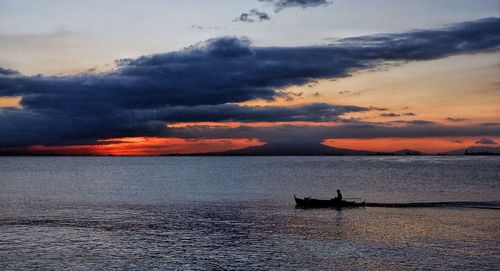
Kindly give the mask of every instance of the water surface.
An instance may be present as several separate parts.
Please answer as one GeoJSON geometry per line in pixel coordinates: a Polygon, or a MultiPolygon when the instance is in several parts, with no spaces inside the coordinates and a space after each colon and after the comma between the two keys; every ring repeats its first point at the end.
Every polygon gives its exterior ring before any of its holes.
{"type": "Polygon", "coordinates": [[[91,270],[102,269],[139,270],[164,269],[283,269],[346,269],[387,270],[470,269],[497,270],[500,265],[500,210],[471,208],[482,202],[500,206],[500,159],[494,157],[0,157],[0,266],[1,270],[40,269],[91,270]],[[336,189],[342,189],[344,197],[361,197],[372,203],[476,202],[472,205],[441,206],[434,208],[394,208],[376,207],[336,210],[302,210],[294,208],[293,195],[331,198],[336,189]]]}

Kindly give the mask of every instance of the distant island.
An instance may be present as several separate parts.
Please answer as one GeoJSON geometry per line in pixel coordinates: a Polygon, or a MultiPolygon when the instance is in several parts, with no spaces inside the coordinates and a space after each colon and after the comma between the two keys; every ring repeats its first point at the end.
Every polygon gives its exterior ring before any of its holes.
{"type": "Polygon", "coordinates": [[[466,148],[444,153],[446,155],[500,155],[500,147],[489,147],[474,146],[466,148]]]}
{"type": "Polygon", "coordinates": [[[302,144],[283,142],[278,143],[269,143],[259,146],[248,147],[242,149],[219,152],[198,153],[190,154],[166,154],[162,156],[378,156],[414,156],[447,155],[451,156],[470,155],[500,155],[500,147],[480,147],[472,146],[465,149],[461,149],[448,152],[433,154],[425,153],[415,150],[405,149],[393,152],[375,152],[371,151],[337,148],[318,143],[306,143],[302,144]]]}

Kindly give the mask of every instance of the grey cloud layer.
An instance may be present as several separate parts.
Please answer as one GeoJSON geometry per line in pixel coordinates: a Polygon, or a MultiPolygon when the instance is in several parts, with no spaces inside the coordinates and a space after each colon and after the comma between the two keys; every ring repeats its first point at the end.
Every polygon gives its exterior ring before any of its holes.
{"type": "Polygon", "coordinates": [[[332,3],[330,2],[332,1],[322,0],[259,0],[259,2],[263,2],[270,3],[274,6],[276,12],[283,10],[282,9],[294,7],[299,7],[304,8],[322,6],[326,6],[332,3]]]}
{"type": "Polygon", "coordinates": [[[293,142],[291,141],[317,143],[326,139],[337,138],[335,139],[352,138],[364,139],[367,138],[377,138],[392,137],[407,138],[430,137],[478,136],[496,136],[500,135],[500,127],[470,126],[459,127],[453,126],[446,126],[437,124],[421,125],[414,125],[410,124],[404,127],[392,127],[388,125],[365,123],[332,126],[306,126],[284,125],[269,127],[256,127],[244,126],[237,128],[230,128],[220,127],[216,128],[200,127],[190,127],[174,129],[170,132],[172,136],[186,138],[257,138],[266,142],[293,142]]]}
{"type": "Polygon", "coordinates": [[[319,79],[347,76],[355,70],[372,68],[384,61],[400,60],[405,61],[434,59],[456,54],[497,50],[500,44],[500,18],[491,18],[458,24],[446,28],[431,30],[421,30],[398,34],[359,37],[341,40],[328,46],[280,47],[252,47],[248,40],[228,37],[209,40],[180,51],[119,60],[117,69],[107,73],[57,77],[45,76],[24,76],[12,70],[0,69],[0,96],[22,96],[21,109],[0,109],[0,146],[89,142],[112,137],[161,135],[168,134],[164,126],[165,122],[186,121],[291,121],[300,120],[315,121],[336,120],[340,112],[353,112],[367,109],[359,107],[343,107],[319,104],[293,108],[281,107],[260,108],[242,107],[231,104],[256,99],[272,100],[277,97],[282,89],[294,85],[304,85],[319,79]]]}
{"type": "Polygon", "coordinates": [[[219,105],[188,106],[172,107],[167,108],[150,112],[148,119],[155,119],[167,122],[210,122],[218,121],[229,122],[233,121],[238,122],[294,122],[298,121],[319,122],[338,121],[340,116],[346,113],[355,112],[361,112],[371,110],[368,108],[353,106],[343,106],[320,103],[297,106],[291,106],[287,107],[279,106],[241,106],[229,104],[219,105]]]}
{"type": "Polygon", "coordinates": [[[494,145],[498,144],[493,140],[488,138],[482,138],[475,142],[476,144],[487,145],[494,145]]]}
{"type": "Polygon", "coordinates": [[[232,21],[237,22],[249,22],[247,23],[256,22],[261,22],[266,20],[270,20],[270,16],[267,13],[259,11],[257,9],[253,9],[246,13],[243,13],[232,21]]]}

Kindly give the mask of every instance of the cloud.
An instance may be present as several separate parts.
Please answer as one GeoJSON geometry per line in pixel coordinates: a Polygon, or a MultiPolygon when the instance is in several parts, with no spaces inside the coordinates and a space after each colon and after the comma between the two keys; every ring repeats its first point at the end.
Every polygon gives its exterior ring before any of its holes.
{"type": "Polygon", "coordinates": [[[298,92],[286,91],[282,90],[284,91],[277,91],[276,95],[276,99],[281,99],[287,101],[294,101],[297,99],[302,97],[303,93],[304,92],[298,92]]]}
{"type": "Polygon", "coordinates": [[[140,57],[136,59],[118,60],[119,68],[111,72],[92,75],[84,75],[57,77],[33,76],[1,76],[0,81],[0,95],[9,96],[23,95],[23,106],[34,107],[43,99],[69,99],[73,102],[72,106],[79,106],[79,98],[83,97],[82,103],[89,104],[105,103],[106,107],[150,107],[172,105],[218,104],[232,102],[241,102],[257,98],[266,99],[273,99],[277,90],[293,85],[303,85],[319,79],[344,77],[357,70],[369,68],[378,64],[383,60],[422,60],[443,57],[454,54],[496,49],[500,44],[500,19],[491,18],[455,25],[444,29],[432,30],[422,30],[399,34],[353,38],[328,46],[276,47],[252,47],[249,40],[229,37],[208,40],[180,51],[140,57]]]}
{"type": "Polygon", "coordinates": [[[485,126],[500,126],[500,122],[487,122],[483,123],[481,123],[478,125],[485,126]]]}
{"type": "Polygon", "coordinates": [[[498,49],[499,31],[494,29],[498,27],[500,18],[487,18],[473,22],[459,23],[446,28],[431,30],[417,30],[401,34],[386,34],[348,38],[339,40],[333,44],[351,45],[355,47],[362,46],[365,52],[368,53],[373,50],[384,48],[392,48],[384,52],[379,52],[380,59],[389,60],[420,60],[433,59],[457,53],[464,50],[471,52],[484,50],[484,46],[492,46],[491,49],[498,49]],[[491,33],[490,37],[483,37],[484,32],[491,33]],[[473,38],[479,38],[481,42],[475,42],[473,38]],[[461,39],[461,41],[455,43],[456,39],[461,39]],[[446,46],[451,44],[451,48],[446,46]]]}
{"type": "Polygon", "coordinates": [[[482,138],[474,143],[477,143],[475,144],[488,145],[497,145],[497,144],[494,140],[487,138],[482,138]]]}
{"type": "Polygon", "coordinates": [[[371,106],[369,107],[371,110],[382,111],[386,111],[389,109],[385,108],[371,106]]]}
{"type": "Polygon", "coordinates": [[[380,114],[380,116],[385,117],[399,117],[400,115],[401,114],[391,113],[384,113],[380,114]]]}
{"type": "Polygon", "coordinates": [[[0,67],[0,75],[6,76],[19,75],[21,74],[17,71],[11,69],[7,69],[3,68],[0,67]]]}
{"type": "Polygon", "coordinates": [[[411,112],[406,112],[408,113],[403,113],[403,116],[416,116],[416,114],[411,112]]]}
{"type": "Polygon", "coordinates": [[[339,95],[354,96],[358,96],[362,94],[362,91],[341,91],[337,93],[341,94],[339,95]]]}
{"type": "Polygon", "coordinates": [[[274,7],[276,12],[278,12],[286,8],[297,7],[305,8],[330,5],[332,3],[331,1],[323,0],[259,0],[259,2],[263,2],[272,4],[274,7]]]}
{"type": "Polygon", "coordinates": [[[144,119],[140,116],[135,115],[133,112],[121,111],[101,113],[84,112],[76,115],[71,112],[66,112],[59,110],[53,110],[49,109],[36,111],[16,108],[2,108],[0,111],[0,147],[38,145],[71,145],[94,144],[98,143],[98,140],[112,138],[142,136],[161,136],[164,132],[165,122],[144,119]]]}
{"type": "Polygon", "coordinates": [[[365,90],[353,91],[341,91],[337,92],[341,95],[352,96],[358,96],[364,94],[364,93],[373,91],[376,89],[363,89],[365,90]]]}
{"type": "Polygon", "coordinates": [[[231,104],[223,104],[219,105],[179,106],[142,110],[130,110],[110,112],[103,114],[61,114],[60,110],[31,111],[15,108],[6,108],[0,109],[0,131],[2,135],[0,139],[0,146],[47,145],[95,144],[99,139],[141,136],[169,136],[169,131],[165,127],[166,123],[189,122],[294,122],[300,121],[319,122],[338,121],[340,116],[346,113],[368,111],[368,108],[353,106],[345,106],[325,104],[311,104],[287,107],[283,106],[242,106],[231,104]]]}
{"type": "Polygon", "coordinates": [[[264,122],[294,122],[298,121],[305,122],[319,122],[338,121],[340,116],[346,113],[368,111],[369,109],[364,107],[335,105],[320,103],[295,106],[242,106],[230,104],[218,105],[188,106],[172,107],[161,110],[154,110],[147,113],[151,114],[146,118],[170,122],[264,122]]]}
{"type": "Polygon", "coordinates": [[[265,12],[259,11],[257,9],[253,9],[246,13],[243,13],[239,16],[234,19],[233,18],[233,22],[245,22],[249,23],[256,22],[260,22],[271,19],[269,15],[265,12]]]}
{"type": "Polygon", "coordinates": [[[500,129],[492,127],[472,126],[459,127],[453,126],[446,126],[437,124],[421,125],[409,125],[401,127],[393,127],[379,124],[361,123],[348,124],[333,126],[315,126],[283,125],[268,127],[258,127],[242,126],[237,128],[221,127],[207,127],[199,126],[195,127],[177,128],[169,131],[172,136],[183,138],[197,137],[208,138],[256,138],[265,142],[315,142],[317,143],[329,139],[362,138],[383,138],[387,137],[410,138],[433,137],[460,137],[484,135],[489,136],[496,136],[500,135],[500,129]]]}
{"type": "Polygon", "coordinates": [[[388,123],[394,123],[410,125],[434,125],[435,123],[435,122],[424,120],[412,120],[408,121],[402,120],[395,120],[397,121],[392,121],[388,123]]]}
{"type": "MultiPolygon", "coordinates": [[[[247,38],[226,37],[208,40],[178,51],[144,56],[138,58],[116,60],[117,68],[110,72],[64,76],[26,76],[8,69],[0,69],[0,96],[21,96],[20,108],[0,109],[0,146],[46,144],[83,144],[103,139],[134,136],[167,136],[171,131],[165,127],[165,123],[188,119],[193,122],[209,119],[223,121],[237,121],[266,120],[270,121],[301,120],[320,121],[324,119],[335,120],[345,108],[333,105],[316,104],[290,108],[270,107],[264,108],[236,107],[232,104],[258,99],[273,100],[284,96],[282,90],[290,86],[305,85],[318,80],[345,77],[358,70],[372,68],[384,61],[402,60],[406,61],[435,59],[454,54],[488,51],[499,48],[500,43],[500,18],[489,18],[433,30],[420,30],[398,34],[367,36],[342,40],[327,46],[275,47],[253,47],[247,38]]],[[[433,123],[417,120],[400,124],[417,125],[428,125],[433,123]]],[[[359,107],[349,107],[349,112],[368,109],[359,107]]]]}

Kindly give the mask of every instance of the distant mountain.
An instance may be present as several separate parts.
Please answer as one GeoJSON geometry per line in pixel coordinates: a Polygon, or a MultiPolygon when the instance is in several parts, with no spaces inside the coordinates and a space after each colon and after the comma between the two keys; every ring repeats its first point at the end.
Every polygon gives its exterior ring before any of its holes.
{"type": "Polygon", "coordinates": [[[268,143],[262,146],[248,147],[243,149],[220,152],[199,154],[200,155],[232,156],[297,156],[306,155],[310,156],[317,155],[375,155],[375,152],[355,150],[330,147],[319,143],[305,143],[299,144],[296,142],[281,142],[279,143],[268,143]]]}
{"type": "Polygon", "coordinates": [[[500,147],[490,147],[476,146],[472,146],[467,148],[448,152],[447,152],[443,154],[450,155],[500,155],[500,147]]]}
{"type": "Polygon", "coordinates": [[[311,143],[307,142],[303,143],[293,142],[273,142],[258,146],[249,147],[242,149],[219,152],[188,154],[192,156],[268,156],[327,156],[344,155],[348,156],[353,155],[394,155],[398,156],[413,155],[428,155],[428,154],[413,150],[405,149],[394,152],[378,152],[331,147],[320,143],[311,143]]]}

